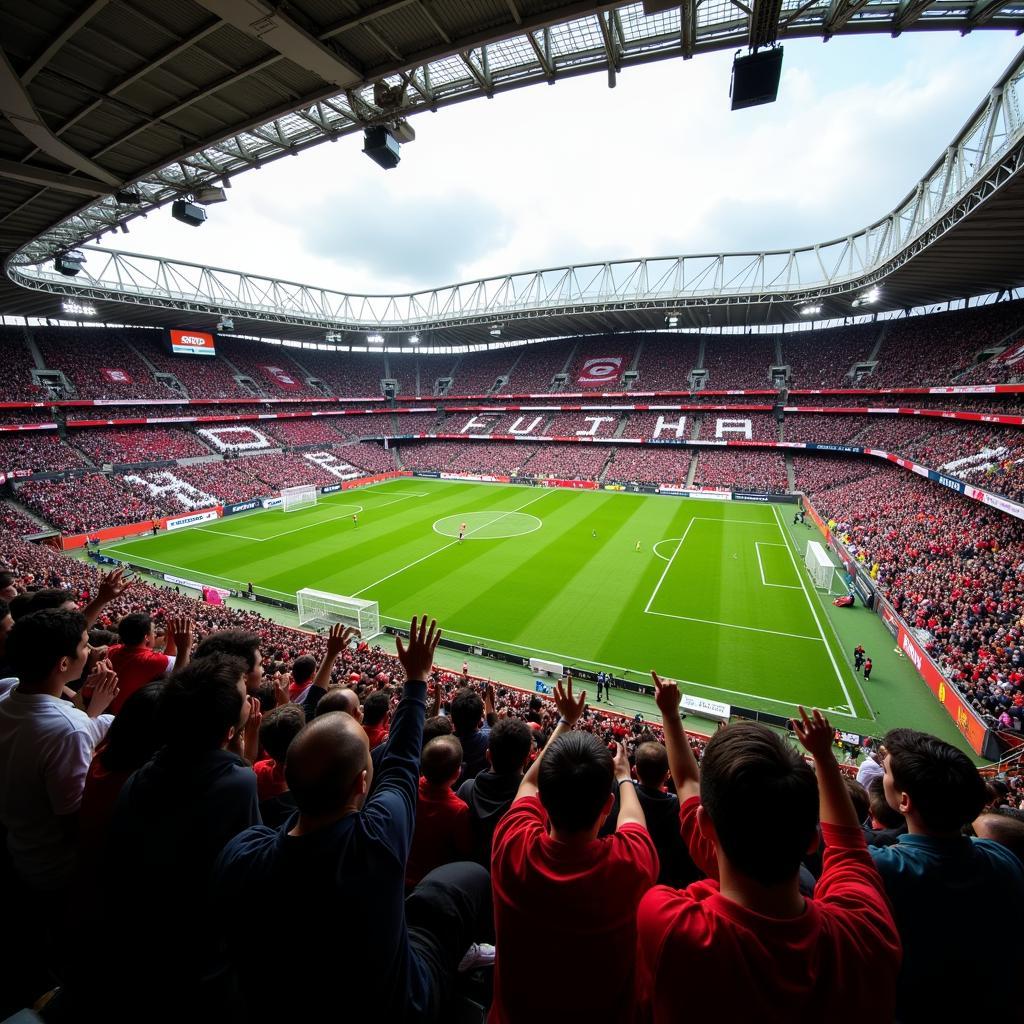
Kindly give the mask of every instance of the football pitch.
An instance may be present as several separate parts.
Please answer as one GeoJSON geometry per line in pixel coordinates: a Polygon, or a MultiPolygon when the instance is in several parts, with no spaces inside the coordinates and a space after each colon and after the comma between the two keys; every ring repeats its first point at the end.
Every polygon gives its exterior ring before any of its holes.
{"type": "Polygon", "coordinates": [[[650,668],[680,681],[683,692],[788,716],[798,703],[828,709],[838,719],[872,720],[874,716],[821,601],[831,599],[815,592],[784,518],[791,506],[726,503],[658,496],[403,478],[320,498],[317,505],[286,513],[276,510],[239,515],[161,536],[117,543],[105,549],[111,556],[194,580],[243,587],[251,580],[258,591],[290,601],[303,586],[378,601],[383,622],[399,626],[423,610],[436,616],[448,636],[459,641],[648,681],[650,668]]]}

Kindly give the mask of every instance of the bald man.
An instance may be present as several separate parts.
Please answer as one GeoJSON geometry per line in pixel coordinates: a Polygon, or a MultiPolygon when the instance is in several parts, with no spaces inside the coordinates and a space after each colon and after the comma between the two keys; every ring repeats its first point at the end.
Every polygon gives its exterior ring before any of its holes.
{"type": "Polygon", "coordinates": [[[362,710],[357,694],[350,687],[332,687],[316,703],[315,718],[331,712],[341,712],[350,716],[358,722],[362,722],[362,710]]]}
{"type": "Polygon", "coordinates": [[[276,830],[256,825],[227,844],[214,871],[213,891],[226,920],[256,894],[274,890],[281,897],[260,903],[261,926],[267,933],[320,942],[326,934],[329,948],[343,955],[331,969],[303,971],[301,984],[266,985],[265,964],[253,957],[250,938],[228,928],[231,955],[248,1021],[278,1023],[284,1019],[336,1019],[427,1022],[451,1019],[450,1000],[458,967],[474,940],[490,930],[490,889],[488,872],[473,863],[450,864],[427,875],[406,899],[404,892],[405,871],[413,835],[428,677],[439,633],[434,622],[412,618],[408,648],[398,636],[395,643],[408,680],[393,720],[385,755],[375,770],[365,732],[355,716],[331,710],[306,725],[289,747],[285,775],[299,811],[276,830]]]}

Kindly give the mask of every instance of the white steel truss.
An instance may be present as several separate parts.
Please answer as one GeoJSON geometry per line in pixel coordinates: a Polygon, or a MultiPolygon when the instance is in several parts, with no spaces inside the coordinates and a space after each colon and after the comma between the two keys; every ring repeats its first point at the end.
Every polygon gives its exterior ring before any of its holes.
{"type": "Polygon", "coordinates": [[[10,261],[6,272],[18,285],[62,295],[205,312],[335,330],[389,332],[434,329],[494,321],[631,309],[811,301],[870,287],[944,234],[1024,168],[1024,49],[948,147],[896,209],[863,230],[829,242],[791,250],[665,257],[591,263],[510,274],[395,296],[350,294],[240,272],[87,246],[88,260],[77,278],[64,277],[47,264],[10,261]]]}

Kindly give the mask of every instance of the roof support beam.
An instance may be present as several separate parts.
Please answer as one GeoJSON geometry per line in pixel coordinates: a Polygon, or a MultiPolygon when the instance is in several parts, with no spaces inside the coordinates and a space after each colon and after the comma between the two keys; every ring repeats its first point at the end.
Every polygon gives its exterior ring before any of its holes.
{"type": "Polygon", "coordinates": [[[823,37],[827,40],[833,36],[837,31],[847,24],[852,17],[868,4],[868,0],[833,0],[823,26],[823,37]]]}
{"type": "Polygon", "coordinates": [[[693,57],[695,50],[697,35],[697,12],[698,0],[687,0],[680,6],[680,40],[682,52],[684,59],[689,59],[693,57]]]}
{"type": "Polygon", "coordinates": [[[110,0],[94,0],[55,37],[24,73],[21,77],[22,84],[27,86],[49,61],[65,44],[71,38],[108,4],[110,0]]]}
{"type": "Polygon", "coordinates": [[[99,198],[110,193],[110,185],[83,176],[77,177],[5,159],[0,159],[0,178],[56,189],[60,191],[99,198]]]}
{"type": "Polygon", "coordinates": [[[35,146],[60,163],[116,188],[121,184],[120,180],[114,175],[59,139],[42,119],[35,106],[4,53],[0,50],[0,113],[7,117],[12,126],[35,146]]]}
{"type": "Polygon", "coordinates": [[[300,66],[313,72],[325,81],[344,89],[358,84],[363,77],[359,70],[346,64],[330,49],[302,28],[280,9],[276,9],[263,0],[197,0],[201,5],[214,14],[300,66]]]}
{"type": "Polygon", "coordinates": [[[1006,3],[1006,0],[978,0],[973,6],[968,16],[968,20],[969,26],[968,31],[973,28],[983,24],[990,20],[1006,3]]]}
{"type": "Polygon", "coordinates": [[[893,20],[892,36],[895,38],[916,21],[927,8],[931,6],[933,0],[902,0],[893,20]]]}

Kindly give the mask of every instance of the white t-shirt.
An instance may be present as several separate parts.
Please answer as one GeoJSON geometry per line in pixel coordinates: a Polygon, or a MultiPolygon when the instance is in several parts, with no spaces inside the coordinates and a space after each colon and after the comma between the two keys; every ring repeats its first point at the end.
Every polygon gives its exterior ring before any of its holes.
{"type": "Polygon", "coordinates": [[[856,779],[866,790],[874,779],[884,776],[884,768],[870,756],[860,765],[857,774],[856,779]]]}
{"type": "Polygon", "coordinates": [[[94,719],[62,699],[43,694],[21,694],[14,688],[18,680],[0,680],[0,819],[8,831],[8,847],[16,867],[24,879],[41,890],[57,889],[72,881],[76,864],[75,844],[59,817],[76,813],[80,807],[86,776],[95,747],[102,741],[113,720],[113,715],[101,715],[94,719]]]}

